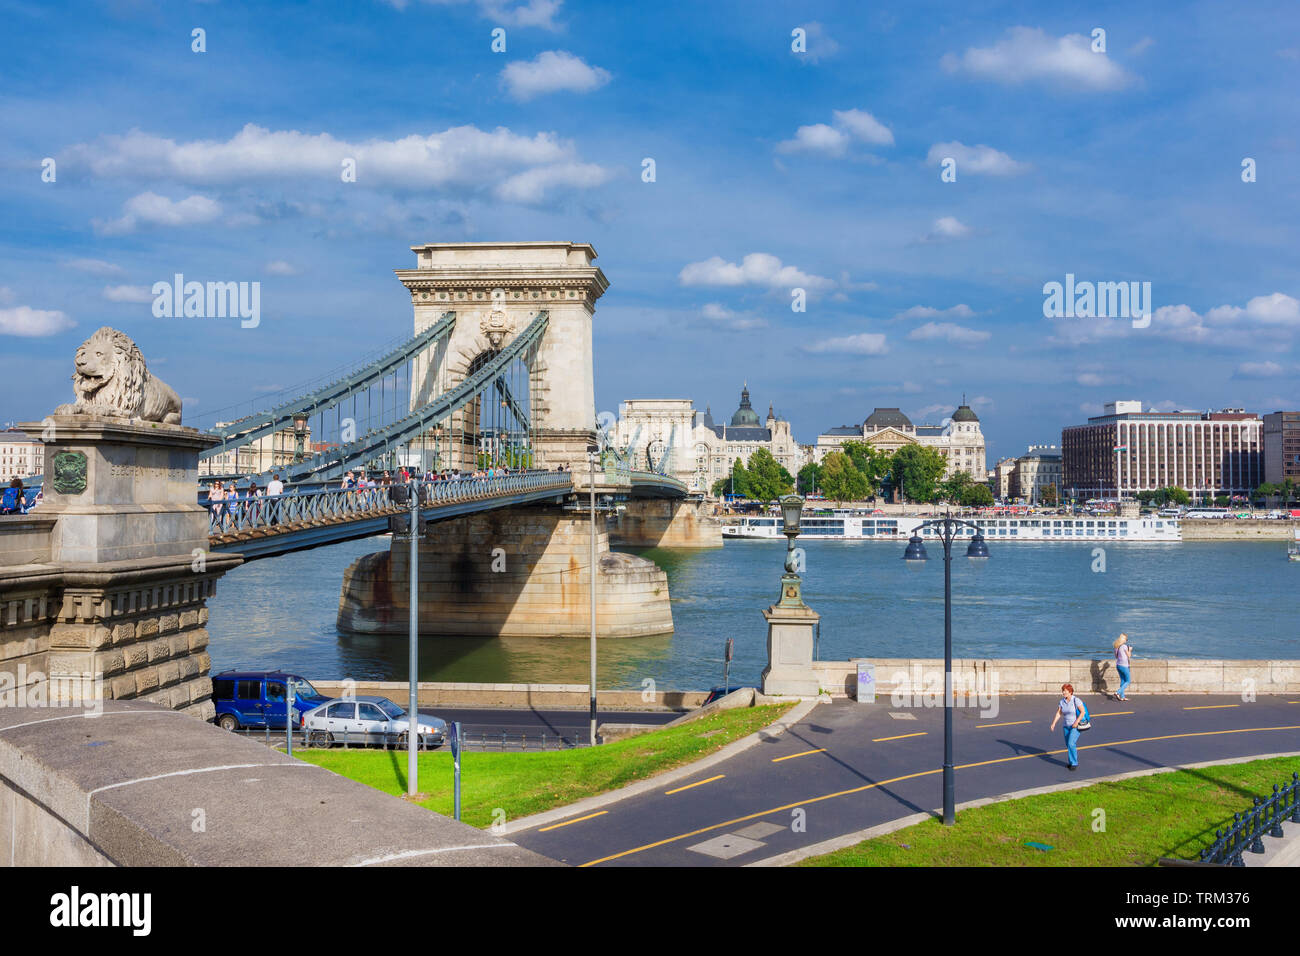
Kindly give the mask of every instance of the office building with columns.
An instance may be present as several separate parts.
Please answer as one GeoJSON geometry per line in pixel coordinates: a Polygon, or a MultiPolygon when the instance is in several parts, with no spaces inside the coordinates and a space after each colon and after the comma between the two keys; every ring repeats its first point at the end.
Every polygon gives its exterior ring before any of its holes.
{"type": "Polygon", "coordinates": [[[1063,485],[1067,495],[1072,489],[1080,496],[1133,497],[1137,492],[1178,485],[1196,497],[1249,493],[1264,480],[1262,418],[1237,407],[1213,412],[1185,411],[1168,412],[1144,411],[1138,401],[1118,401],[1105,404],[1102,416],[1091,417],[1085,425],[1067,427],[1062,431],[1063,485]]]}

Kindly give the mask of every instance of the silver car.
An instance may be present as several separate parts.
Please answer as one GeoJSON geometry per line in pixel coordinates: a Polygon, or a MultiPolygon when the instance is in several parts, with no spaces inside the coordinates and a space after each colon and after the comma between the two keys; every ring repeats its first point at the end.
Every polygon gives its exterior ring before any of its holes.
{"type": "MultiPolygon", "coordinates": [[[[387,698],[376,696],[359,696],[355,698],[334,700],[307,711],[301,717],[300,724],[310,746],[328,747],[336,743],[357,745],[376,744],[387,746],[406,746],[410,721],[406,711],[387,698]]],[[[419,743],[421,747],[440,747],[446,739],[447,724],[438,718],[420,714],[418,721],[419,743]]]]}

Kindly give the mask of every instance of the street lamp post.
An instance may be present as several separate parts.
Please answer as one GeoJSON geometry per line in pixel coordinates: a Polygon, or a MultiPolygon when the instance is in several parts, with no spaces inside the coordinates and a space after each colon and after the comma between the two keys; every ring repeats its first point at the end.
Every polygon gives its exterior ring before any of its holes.
{"type": "Polygon", "coordinates": [[[953,763],[953,707],[951,577],[952,543],[959,527],[966,526],[974,529],[975,533],[967,549],[967,557],[974,560],[988,559],[989,552],[981,529],[976,523],[946,515],[942,518],[924,522],[915,528],[903,557],[909,567],[918,568],[928,559],[920,533],[921,528],[937,527],[944,547],[945,603],[944,750],[943,777],[943,824],[948,826],[955,824],[955,775],[953,763]]]}
{"type": "Polygon", "coordinates": [[[590,672],[590,723],[589,732],[590,744],[594,747],[597,743],[597,660],[596,595],[597,579],[596,500],[595,468],[598,450],[594,447],[588,447],[589,470],[590,522],[590,672]]]}

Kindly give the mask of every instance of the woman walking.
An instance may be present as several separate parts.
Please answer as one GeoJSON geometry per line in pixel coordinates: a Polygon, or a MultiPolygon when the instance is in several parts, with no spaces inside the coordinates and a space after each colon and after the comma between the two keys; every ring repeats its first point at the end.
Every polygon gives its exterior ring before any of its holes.
{"type": "Polygon", "coordinates": [[[1116,699],[1120,701],[1128,701],[1126,693],[1131,680],[1130,663],[1132,654],[1126,633],[1121,633],[1114,643],[1116,659],[1116,668],[1120,678],[1120,683],[1116,699]]]}
{"type": "Polygon", "coordinates": [[[1074,695],[1074,688],[1070,683],[1062,684],[1062,696],[1050,727],[1054,731],[1058,721],[1064,718],[1063,732],[1067,750],[1068,762],[1068,769],[1075,772],[1078,768],[1077,744],[1080,733],[1080,724],[1086,719],[1086,707],[1081,700],[1074,695]]]}

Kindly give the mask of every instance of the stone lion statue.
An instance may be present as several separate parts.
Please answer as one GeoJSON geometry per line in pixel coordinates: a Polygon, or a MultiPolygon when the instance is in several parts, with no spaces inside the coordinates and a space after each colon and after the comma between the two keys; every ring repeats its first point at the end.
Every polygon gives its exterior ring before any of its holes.
{"type": "Polygon", "coordinates": [[[72,377],[76,403],[61,405],[55,410],[56,414],[92,415],[133,419],[177,425],[181,423],[182,403],[176,391],[149,373],[144,358],[133,340],[123,333],[110,327],[101,327],[78,348],[75,358],[75,373],[72,377]]]}

